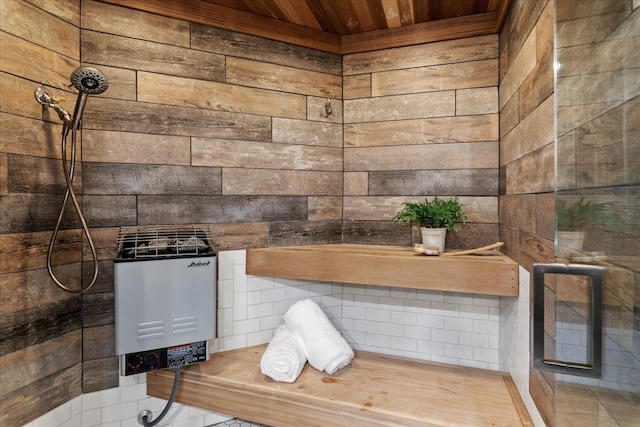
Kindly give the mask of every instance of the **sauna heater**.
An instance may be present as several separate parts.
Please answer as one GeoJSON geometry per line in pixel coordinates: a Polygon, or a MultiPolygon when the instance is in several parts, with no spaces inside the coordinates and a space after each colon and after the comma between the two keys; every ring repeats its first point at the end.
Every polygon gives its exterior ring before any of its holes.
{"type": "Polygon", "coordinates": [[[192,226],[153,226],[149,227],[122,227],[119,232],[117,253],[114,262],[116,354],[120,356],[120,375],[131,375],[159,369],[172,368],[208,360],[209,356],[208,340],[215,338],[216,288],[216,254],[212,248],[209,229],[192,226]]]}

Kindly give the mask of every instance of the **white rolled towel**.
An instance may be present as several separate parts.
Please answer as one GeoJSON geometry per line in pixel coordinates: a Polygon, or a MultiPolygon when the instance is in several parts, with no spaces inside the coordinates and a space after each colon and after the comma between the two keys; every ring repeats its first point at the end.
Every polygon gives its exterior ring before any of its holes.
{"type": "Polygon", "coordinates": [[[331,375],[349,364],[354,356],[354,352],[346,341],[335,328],[322,310],[314,301],[307,299],[298,302],[292,305],[283,316],[286,325],[293,334],[302,341],[309,364],[320,371],[324,371],[331,375]]]}
{"type": "Polygon", "coordinates": [[[291,383],[295,382],[307,361],[306,353],[300,342],[283,323],[276,331],[263,354],[260,362],[261,372],[276,381],[291,383]]]}

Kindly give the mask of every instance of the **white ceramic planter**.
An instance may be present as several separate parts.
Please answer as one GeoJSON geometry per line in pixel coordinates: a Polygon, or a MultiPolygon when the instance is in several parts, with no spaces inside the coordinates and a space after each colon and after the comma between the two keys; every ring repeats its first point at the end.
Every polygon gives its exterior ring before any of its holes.
{"type": "Polygon", "coordinates": [[[557,231],[558,247],[558,256],[562,258],[568,257],[571,253],[578,252],[582,252],[585,236],[585,232],[581,231],[557,231]]]}
{"type": "Polygon", "coordinates": [[[422,240],[422,244],[426,247],[437,247],[440,252],[444,252],[445,248],[445,243],[447,228],[433,228],[421,227],[422,240]]]}

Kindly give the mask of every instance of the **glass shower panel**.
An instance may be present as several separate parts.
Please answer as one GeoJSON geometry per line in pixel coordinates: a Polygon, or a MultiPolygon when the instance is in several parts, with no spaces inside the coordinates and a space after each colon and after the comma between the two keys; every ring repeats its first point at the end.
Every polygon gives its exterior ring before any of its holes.
{"type": "MultiPolygon", "coordinates": [[[[638,426],[640,418],[640,228],[637,224],[640,220],[640,0],[556,0],[555,59],[556,141],[556,257],[558,262],[596,265],[605,267],[602,310],[602,370],[599,379],[555,373],[550,383],[555,388],[556,426],[638,426]]],[[[553,281],[545,310],[553,314],[553,321],[545,325],[545,336],[552,344],[550,357],[575,359],[586,358],[585,334],[590,322],[585,283],[567,276],[553,281]]]]}

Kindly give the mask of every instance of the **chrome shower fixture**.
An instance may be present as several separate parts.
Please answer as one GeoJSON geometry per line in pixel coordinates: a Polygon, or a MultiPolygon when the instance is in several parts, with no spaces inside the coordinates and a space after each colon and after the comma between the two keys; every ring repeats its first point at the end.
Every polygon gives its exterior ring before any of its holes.
{"type": "Polygon", "coordinates": [[[78,130],[81,128],[81,119],[88,95],[100,94],[106,91],[109,85],[105,75],[95,68],[89,67],[80,67],[73,71],[70,77],[70,83],[69,87],[74,87],[79,91],[74,112],[73,117],[68,113],[58,104],[65,99],[52,97],[41,88],[37,89],[34,94],[37,101],[41,104],[54,109],[64,124],[63,133],[67,133],[69,129],[78,130]]]}

